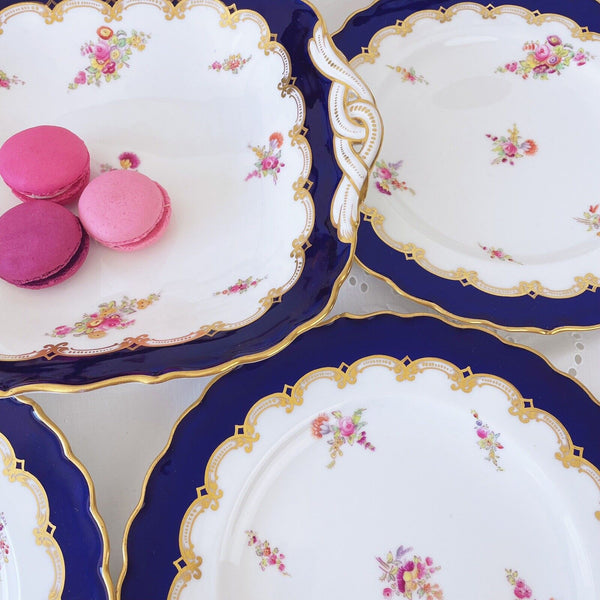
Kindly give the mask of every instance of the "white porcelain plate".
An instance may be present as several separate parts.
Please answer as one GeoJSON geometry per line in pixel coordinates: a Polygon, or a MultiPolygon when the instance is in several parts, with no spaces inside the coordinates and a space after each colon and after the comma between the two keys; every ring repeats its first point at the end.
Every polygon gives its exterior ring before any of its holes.
{"type": "Polygon", "coordinates": [[[382,314],[369,321],[341,320],[303,335],[287,351],[251,370],[243,368],[216,381],[196,407],[183,417],[164,456],[158,460],[147,486],[148,507],[141,508],[129,537],[132,578],[128,587],[158,585],[171,572],[169,599],[354,598],[399,598],[432,600],[520,598],[590,600],[600,594],[600,496],[599,447],[593,432],[600,408],[574,383],[525,350],[507,346],[481,331],[456,330],[432,318],[401,319],[382,314]],[[142,546],[161,544],[170,553],[178,536],[180,559],[163,563],[142,546]],[[158,570],[149,583],[140,582],[137,572],[144,558],[158,570]],[[171,524],[180,515],[178,535],[171,524]]]}
{"type": "MultiPolygon", "coordinates": [[[[404,290],[462,317],[485,319],[501,325],[535,326],[550,329],[563,325],[597,325],[597,304],[588,298],[600,284],[600,193],[596,173],[600,150],[595,141],[600,134],[600,106],[597,101],[600,84],[600,35],[587,31],[586,25],[556,14],[540,14],[515,5],[494,7],[467,2],[435,10],[423,10],[403,17],[383,12],[383,1],[373,22],[389,24],[362,40],[363,50],[349,61],[371,89],[384,122],[384,140],[361,211],[381,243],[397,252],[397,266],[386,272],[404,290]],[[438,278],[409,274],[410,264],[418,266],[438,278]],[[557,302],[579,296],[587,297],[566,307],[557,302]],[[528,297],[542,300],[537,316],[528,297]]],[[[362,248],[360,239],[357,255],[367,266],[379,271],[387,271],[376,263],[376,253],[362,248]]],[[[354,35],[349,25],[345,41],[354,35]]]]}
{"type": "MultiPolygon", "coordinates": [[[[172,202],[172,220],[163,238],[150,248],[130,253],[115,252],[93,242],[86,262],[76,275],[58,286],[36,291],[20,289],[0,280],[0,359],[21,360],[57,354],[82,357],[142,346],[167,346],[241,328],[258,320],[298,282],[305,267],[309,239],[315,227],[315,206],[309,176],[314,156],[306,136],[308,126],[305,98],[292,77],[290,54],[271,31],[264,17],[254,10],[229,7],[219,0],[197,0],[174,7],[169,2],[131,0],[112,8],[100,2],[63,2],[52,12],[38,4],[18,4],[2,11],[0,43],[0,142],[24,128],[41,124],[56,124],[72,130],[86,142],[92,158],[92,178],[109,169],[134,169],[158,181],[168,192],[172,202]]],[[[0,212],[19,203],[4,183],[0,187],[0,212]]],[[[354,235],[352,222],[347,222],[348,243],[354,235]]]]}

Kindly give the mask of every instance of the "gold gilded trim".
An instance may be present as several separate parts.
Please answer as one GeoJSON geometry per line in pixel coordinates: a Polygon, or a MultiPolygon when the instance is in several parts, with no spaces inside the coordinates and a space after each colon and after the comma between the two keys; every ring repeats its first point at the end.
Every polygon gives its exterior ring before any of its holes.
{"type": "Polygon", "coordinates": [[[44,547],[52,563],[54,574],[53,582],[48,593],[48,600],[60,600],[64,587],[66,570],[63,556],[58,543],[54,538],[55,527],[50,521],[50,510],[48,498],[43,486],[37,478],[26,470],[24,461],[17,459],[13,448],[8,439],[0,432],[0,459],[3,469],[2,473],[11,483],[16,482],[27,488],[35,500],[37,508],[36,521],[36,527],[32,530],[36,545],[44,547]]]}
{"type": "Polygon", "coordinates": [[[98,511],[96,501],[96,496],[94,484],[90,475],[86,468],[73,453],[70,444],[61,430],[46,414],[40,406],[33,400],[25,396],[20,396],[16,398],[20,403],[31,406],[36,416],[45,426],[49,428],[60,442],[64,456],[70,462],[80,471],[84,478],[88,487],[90,496],[90,505],[89,509],[92,517],[99,530],[103,547],[102,563],[100,569],[101,578],[107,590],[108,596],[111,600],[114,600],[114,594],[113,585],[109,570],[109,563],[110,545],[107,530],[103,520],[98,511]]]}
{"type": "MultiPolygon", "coordinates": [[[[403,314],[393,311],[379,311],[368,314],[358,315],[347,313],[342,313],[325,318],[321,318],[313,327],[322,327],[329,325],[340,319],[367,320],[380,315],[390,315],[402,319],[408,319],[424,317],[440,321],[457,329],[472,329],[484,332],[508,346],[526,350],[544,361],[548,368],[576,384],[591,400],[600,407],[600,403],[582,383],[569,374],[558,370],[546,357],[536,350],[523,345],[507,341],[494,332],[477,325],[468,325],[460,323],[452,323],[446,318],[440,315],[425,313],[403,314]]],[[[130,517],[126,525],[122,543],[122,551],[124,559],[123,568],[118,581],[116,597],[120,599],[122,586],[127,574],[128,564],[127,542],[131,526],[144,505],[146,491],[150,477],[159,463],[171,447],[176,430],[189,413],[202,403],[212,386],[220,379],[227,374],[229,369],[219,373],[207,386],[199,398],[182,413],[173,426],[166,444],[147,471],[143,482],[139,502],[130,517]]],[[[294,407],[287,385],[282,392],[289,400],[285,410],[290,413],[294,407]]],[[[199,562],[188,564],[191,579],[191,572],[198,573],[195,569],[201,567],[199,562]]],[[[275,352],[268,356],[274,355],[292,342],[291,338],[275,352]]],[[[175,561],[176,568],[181,571],[186,567],[179,561],[175,561]]],[[[398,364],[399,374],[404,369],[410,369],[410,366],[398,364]]],[[[295,397],[302,399],[301,394],[298,390],[295,397]]],[[[191,377],[195,376],[193,372],[185,375],[191,377]]],[[[382,279],[380,275],[372,273],[382,279]]],[[[310,324],[306,329],[312,328],[310,324]]],[[[181,577],[186,577],[185,572],[181,577]]]]}
{"type": "Polygon", "coordinates": [[[345,242],[350,242],[359,223],[359,205],[363,199],[370,169],[375,161],[380,149],[383,135],[383,125],[373,97],[369,89],[359,76],[352,70],[346,58],[335,46],[323,23],[319,21],[315,26],[308,48],[312,61],[319,72],[332,81],[328,99],[329,119],[334,135],[333,145],[336,161],[343,174],[332,199],[330,218],[337,230],[339,239],[345,242]]]}
{"type": "MultiPolygon", "coordinates": [[[[436,303],[419,298],[408,293],[401,289],[394,281],[378,272],[371,269],[363,263],[355,256],[353,260],[358,266],[366,272],[389,285],[396,293],[405,298],[417,303],[422,306],[431,308],[439,313],[444,317],[454,320],[466,325],[484,330],[489,333],[494,335],[503,341],[506,341],[495,333],[493,329],[509,332],[519,332],[536,333],[544,335],[553,335],[559,333],[574,331],[583,331],[600,329],[600,324],[586,327],[572,326],[561,326],[550,330],[529,326],[507,326],[497,324],[485,319],[475,319],[463,317],[455,314],[445,309],[436,303]],[[493,328],[492,330],[486,328],[493,328]]],[[[522,346],[525,348],[537,353],[533,348],[522,346]]],[[[451,323],[455,326],[459,323],[451,323]]]]}
{"type": "MultiPolygon", "coordinates": [[[[424,249],[412,243],[405,243],[394,239],[385,231],[385,217],[374,208],[366,205],[363,201],[361,208],[365,221],[370,222],[376,234],[385,244],[404,255],[406,260],[413,260],[423,268],[438,277],[460,282],[464,286],[472,286],[479,290],[491,295],[504,297],[539,296],[555,299],[571,298],[587,292],[596,292],[600,285],[600,278],[592,273],[573,277],[574,282],[569,288],[556,290],[546,286],[538,280],[528,281],[520,281],[517,285],[507,288],[495,286],[484,282],[476,271],[460,267],[454,270],[448,270],[438,267],[428,260],[424,249]]],[[[496,19],[499,15],[510,14],[523,18],[528,24],[539,26],[549,22],[561,24],[566,27],[574,38],[584,41],[600,42],[600,34],[589,31],[587,27],[582,27],[569,18],[553,13],[542,13],[513,5],[505,5],[497,7],[468,2],[463,2],[447,8],[419,11],[402,20],[397,20],[395,24],[381,29],[373,35],[367,47],[363,47],[361,53],[350,60],[350,64],[354,69],[365,64],[373,64],[380,55],[379,48],[385,38],[398,35],[404,37],[411,33],[418,22],[424,20],[431,20],[446,23],[462,12],[469,11],[477,13],[484,19],[496,19]]]]}
{"type": "MultiPolygon", "coordinates": [[[[302,156],[302,164],[300,175],[292,185],[293,201],[302,205],[304,212],[304,222],[292,242],[289,257],[293,259],[294,265],[290,278],[283,285],[268,290],[265,296],[259,299],[254,313],[242,320],[234,323],[219,321],[204,325],[188,334],[167,339],[155,339],[146,334],[124,338],[119,342],[97,348],[74,348],[67,342],[44,345],[41,349],[16,355],[0,354],[0,361],[19,361],[43,358],[50,360],[57,356],[90,357],[126,350],[134,351],[141,347],[163,347],[176,345],[204,337],[211,337],[221,331],[229,331],[243,327],[257,321],[297,283],[304,269],[307,241],[313,231],[315,216],[315,205],[310,191],[312,184],[309,178],[313,160],[311,148],[305,136],[308,131],[304,125],[306,116],[306,106],[302,93],[295,85],[295,78],[291,77],[292,68],[290,56],[284,46],[278,42],[276,34],[272,34],[266,21],[259,13],[251,10],[238,10],[235,4],[227,6],[220,0],[184,0],[175,6],[168,0],[119,0],[112,5],[96,0],[64,0],[52,8],[35,3],[23,3],[0,10],[0,27],[11,18],[19,14],[33,12],[43,17],[48,24],[63,21],[64,14],[76,8],[94,9],[105,15],[105,21],[121,20],[123,11],[137,5],[151,5],[164,12],[166,20],[183,19],[188,11],[197,7],[211,8],[217,12],[220,18],[220,27],[236,29],[238,25],[248,22],[258,25],[259,31],[258,48],[267,56],[272,54],[278,56],[282,65],[282,76],[277,88],[283,98],[289,98],[296,105],[296,120],[287,134],[293,148],[298,148],[302,156]]],[[[351,242],[356,235],[357,223],[353,223],[351,235],[343,241],[351,242]]]]}
{"type": "MultiPolygon", "coordinates": [[[[189,507],[182,520],[179,538],[181,557],[174,562],[178,572],[173,581],[168,596],[169,600],[179,600],[181,594],[191,580],[202,578],[200,567],[204,559],[196,555],[191,537],[197,519],[208,510],[219,510],[219,501],[225,493],[218,483],[220,465],[230,452],[241,449],[249,453],[260,438],[257,428],[258,420],[265,411],[272,408],[284,408],[289,413],[297,406],[302,405],[305,392],[315,381],[325,379],[334,381],[339,389],[355,384],[359,375],[371,367],[384,367],[393,372],[397,381],[413,381],[421,374],[430,370],[436,370],[446,374],[451,383],[450,390],[470,393],[477,387],[492,387],[504,393],[509,404],[508,412],[523,423],[536,422],[544,423],[555,432],[559,449],[553,456],[567,468],[573,467],[590,477],[600,492],[600,470],[583,457],[583,448],[574,446],[569,434],[562,424],[548,412],[534,408],[533,400],[525,399],[511,383],[495,375],[474,373],[469,367],[461,369],[452,363],[439,358],[427,357],[414,360],[407,356],[400,360],[390,356],[374,355],[359,359],[350,365],[343,363],[338,368],[326,367],[311,371],[304,375],[292,386],[286,385],[282,392],[269,395],[258,400],[249,411],[242,426],[235,426],[233,435],[218,446],[211,456],[206,467],[204,485],[197,490],[198,497],[189,507]]],[[[600,521],[600,510],[593,515],[600,521]]]]}
{"type": "Polygon", "coordinates": [[[405,256],[405,260],[413,260],[423,268],[437,276],[447,279],[458,281],[465,287],[470,285],[491,295],[506,297],[518,297],[527,295],[534,299],[539,296],[557,299],[571,298],[587,291],[594,292],[600,287],[600,278],[590,273],[582,277],[578,276],[574,278],[575,282],[571,288],[564,290],[555,290],[545,287],[537,280],[520,282],[511,288],[502,288],[485,283],[479,276],[476,271],[459,268],[453,271],[449,271],[439,268],[427,259],[425,250],[412,243],[406,243],[398,242],[387,233],[384,227],[385,217],[379,213],[376,209],[363,205],[360,210],[364,216],[364,221],[370,223],[378,237],[387,245],[405,256]]]}

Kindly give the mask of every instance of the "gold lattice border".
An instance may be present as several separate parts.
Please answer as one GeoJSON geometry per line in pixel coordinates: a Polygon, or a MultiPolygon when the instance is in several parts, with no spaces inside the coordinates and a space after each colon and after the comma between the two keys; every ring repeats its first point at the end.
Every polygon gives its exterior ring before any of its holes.
{"type": "MultiPolygon", "coordinates": [[[[413,260],[423,268],[439,277],[460,282],[464,286],[472,286],[491,295],[509,297],[529,296],[533,298],[540,296],[556,299],[570,298],[588,291],[595,292],[600,286],[600,278],[589,272],[583,276],[575,276],[573,285],[567,289],[557,290],[548,288],[539,281],[521,281],[518,285],[508,288],[494,286],[484,282],[476,271],[462,268],[449,271],[436,266],[426,258],[426,251],[412,243],[403,243],[393,239],[384,229],[384,217],[375,208],[367,206],[363,203],[361,210],[365,221],[370,222],[376,234],[386,245],[403,254],[406,260],[413,260]]],[[[462,12],[471,11],[480,15],[484,19],[496,19],[499,15],[511,14],[523,18],[528,24],[540,26],[546,23],[559,23],[568,29],[573,37],[582,41],[600,42],[600,34],[589,31],[587,27],[582,27],[572,20],[562,15],[532,11],[522,7],[511,5],[497,7],[468,2],[463,2],[448,8],[441,8],[437,10],[425,10],[414,13],[403,20],[397,20],[395,24],[381,29],[373,35],[367,47],[363,47],[361,53],[350,60],[350,64],[354,68],[364,64],[373,64],[380,55],[379,49],[383,40],[390,36],[397,35],[404,37],[413,31],[415,24],[423,20],[433,20],[443,23],[451,21],[453,17],[462,12]]]]}
{"type": "Polygon", "coordinates": [[[71,10],[82,8],[94,9],[104,15],[104,22],[120,21],[124,10],[139,5],[154,6],[163,12],[167,21],[185,18],[186,12],[198,7],[213,8],[219,15],[219,26],[235,30],[240,23],[251,22],[259,26],[260,36],[258,47],[265,55],[275,54],[281,59],[283,75],[277,87],[282,97],[289,97],[296,105],[296,121],[287,134],[292,146],[298,148],[303,158],[301,174],[292,185],[294,202],[302,206],[305,214],[304,223],[297,237],[292,241],[290,255],[294,262],[294,270],[289,280],[282,286],[270,289],[265,297],[260,299],[258,311],[245,319],[234,323],[218,321],[205,325],[186,335],[168,339],[156,340],[145,334],[127,337],[118,343],[94,349],[74,348],[67,342],[44,345],[41,349],[17,355],[0,355],[0,360],[11,361],[27,360],[44,357],[49,360],[57,356],[87,357],[116,352],[124,349],[135,350],[140,347],[160,347],[176,345],[204,337],[211,337],[222,331],[231,331],[253,323],[265,314],[274,303],[279,303],[285,293],[291,290],[302,274],[305,263],[305,253],[311,245],[308,240],[314,227],[315,205],[310,191],[313,183],[308,179],[312,165],[312,152],[306,137],[307,130],[304,125],[306,115],[304,98],[301,91],[295,85],[295,77],[291,76],[292,67],[290,57],[285,47],[277,41],[277,34],[273,34],[263,16],[254,10],[238,10],[235,4],[227,6],[220,0],[183,0],[175,6],[168,0],[118,0],[110,4],[96,0],[64,0],[58,3],[50,2],[46,5],[34,3],[22,3],[0,10],[0,34],[4,33],[2,28],[11,18],[24,13],[35,13],[40,15],[47,24],[62,22],[65,14],[71,10]]]}
{"type": "MultiPolygon", "coordinates": [[[[417,376],[429,370],[436,370],[446,374],[451,383],[450,390],[469,393],[475,389],[487,386],[500,390],[509,402],[508,412],[519,419],[522,423],[539,422],[546,424],[556,435],[558,449],[553,456],[566,468],[574,468],[590,477],[600,492],[600,470],[583,457],[583,447],[575,446],[566,428],[550,413],[534,407],[532,400],[524,398],[512,384],[502,378],[488,374],[474,374],[470,367],[461,369],[452,363],[438,358],[424,358],[413,360],[407,356],[402,359],[380,355],[374,355],[360,359],[349,365],[342,363],[339,368],[327,367],[314,370],[304,375],[292,386],[286,385],[282,392],[267,396],[257,401],[248,412],[243,425],[235,426],[234,434],[219,445],[209,459],[205,470],[204,485],[197,489],[197,498],[188,508],[180,525],[179,543],[181,556],[174,564],[178,571],[171,585],[167,600],[178,600],[190,581],[201,578],[203,559],[195,553],[191,537],[197,519],[208,510],[217,511],[224,493],[218,482],[220,465],[230,452],[241,449],[248,453],[252,452],[254,444],[261,437],[256,428],[261,414],[272,408],[278,408],[290,413],[304,402],[304,394],[311,384],[318,380],[331,380],[341,389],[356,382],[359,374],[372,367],[384,367],[393,372],[397,382],[414,381],[417,376]]],[[[600,509],[593,514],[600,522],[600,509]]]]}
{"type": "MultiPolygon", "coordinates": [[[[50,513],[48,497],[40,481],[25,469],[24,461],[17,459],[12,446],[6,437],[0,432],[0,460],[3,467],[2,475],[6,477],[10,483],[16,482],[27,488],[34,498],[37,506],[36,525],[32,531],[36,545],[44,547],[52,563],[54,574],[54,579],[48,594],[48,600],[60,600],[63,591],[65,580],[65,565],[63,556],[57,541],[53,538],[55,527],[50,521],[50,513]]],[[[29,574],[31,578],[36,574],[29,574]]]]}

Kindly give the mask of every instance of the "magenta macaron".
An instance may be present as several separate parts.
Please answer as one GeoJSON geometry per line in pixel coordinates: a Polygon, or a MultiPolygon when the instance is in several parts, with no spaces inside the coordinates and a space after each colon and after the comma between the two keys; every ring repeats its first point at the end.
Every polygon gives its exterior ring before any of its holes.
{"type": "Polygon", "coordinates": [[[128,170],[113,170],[104,173],[91,181],[82,193],[78,206],[81,222],[91,237],[107,247],[122,251],[131,251],[146,247],[159,239],[164,232],[170,220],[171,212],[170,198],[164,188],[146,176],[136,171],[128,170]]]}
{"type": "Polygon", "coordinates": [[[76,200],[89,181],[90,173],[90,156],[85,144],[80,138],[67,129],[56,126],[45,125],[26,129],[10,137],[0,148],[0,175],[16,196],[23,201],[36,200],[47,200],[63,204],[76,200]]]}
{"type": "Polygon", "coordinates": [[[88,253],[89,245],[89,237],[76,216],[59,204],[38,200],[17,205],[0,216],[0,278],[12,284],[23,288],[40,289],[55,285],[71,277],[82,265],[88,253]]]}

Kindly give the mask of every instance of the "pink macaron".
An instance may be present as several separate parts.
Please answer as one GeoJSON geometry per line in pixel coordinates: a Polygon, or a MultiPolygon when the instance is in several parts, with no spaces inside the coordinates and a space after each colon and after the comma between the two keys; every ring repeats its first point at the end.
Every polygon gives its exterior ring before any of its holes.
{"type": "Polygon", "coordinates": [[[90,171],[90,156],[85,144],[80,138],[67,129],[56,126],[45,125],[26,129],[10,137],[0,148],[0,175],[16,196],[23,201],[36,200],[48,200],[61,204],[65,204],[77,199],[89,181],[90,171]]]}
{"type": "Polygon", "coordinates": [[[170,198],[164,188],[146,176],[136,171],[126,170],[112,170],[104,173],[91,181],[82,193],[79,203],[79,214],[83,225],[91,236],[100,243],[115,250],[126,251],[141,249],[157,241],[163,234],[170,220],[171,212],[170,198]]]}
{"type": "Polygon", "coordinates": [[[55,285],[71,277],[81,267],[88,253],[89,245],[89,237],[76,216],[59,204],[38,200],[17,205],[0,216],[0,278],[12,284],[23,288],[40,289],[55,285]]]}

